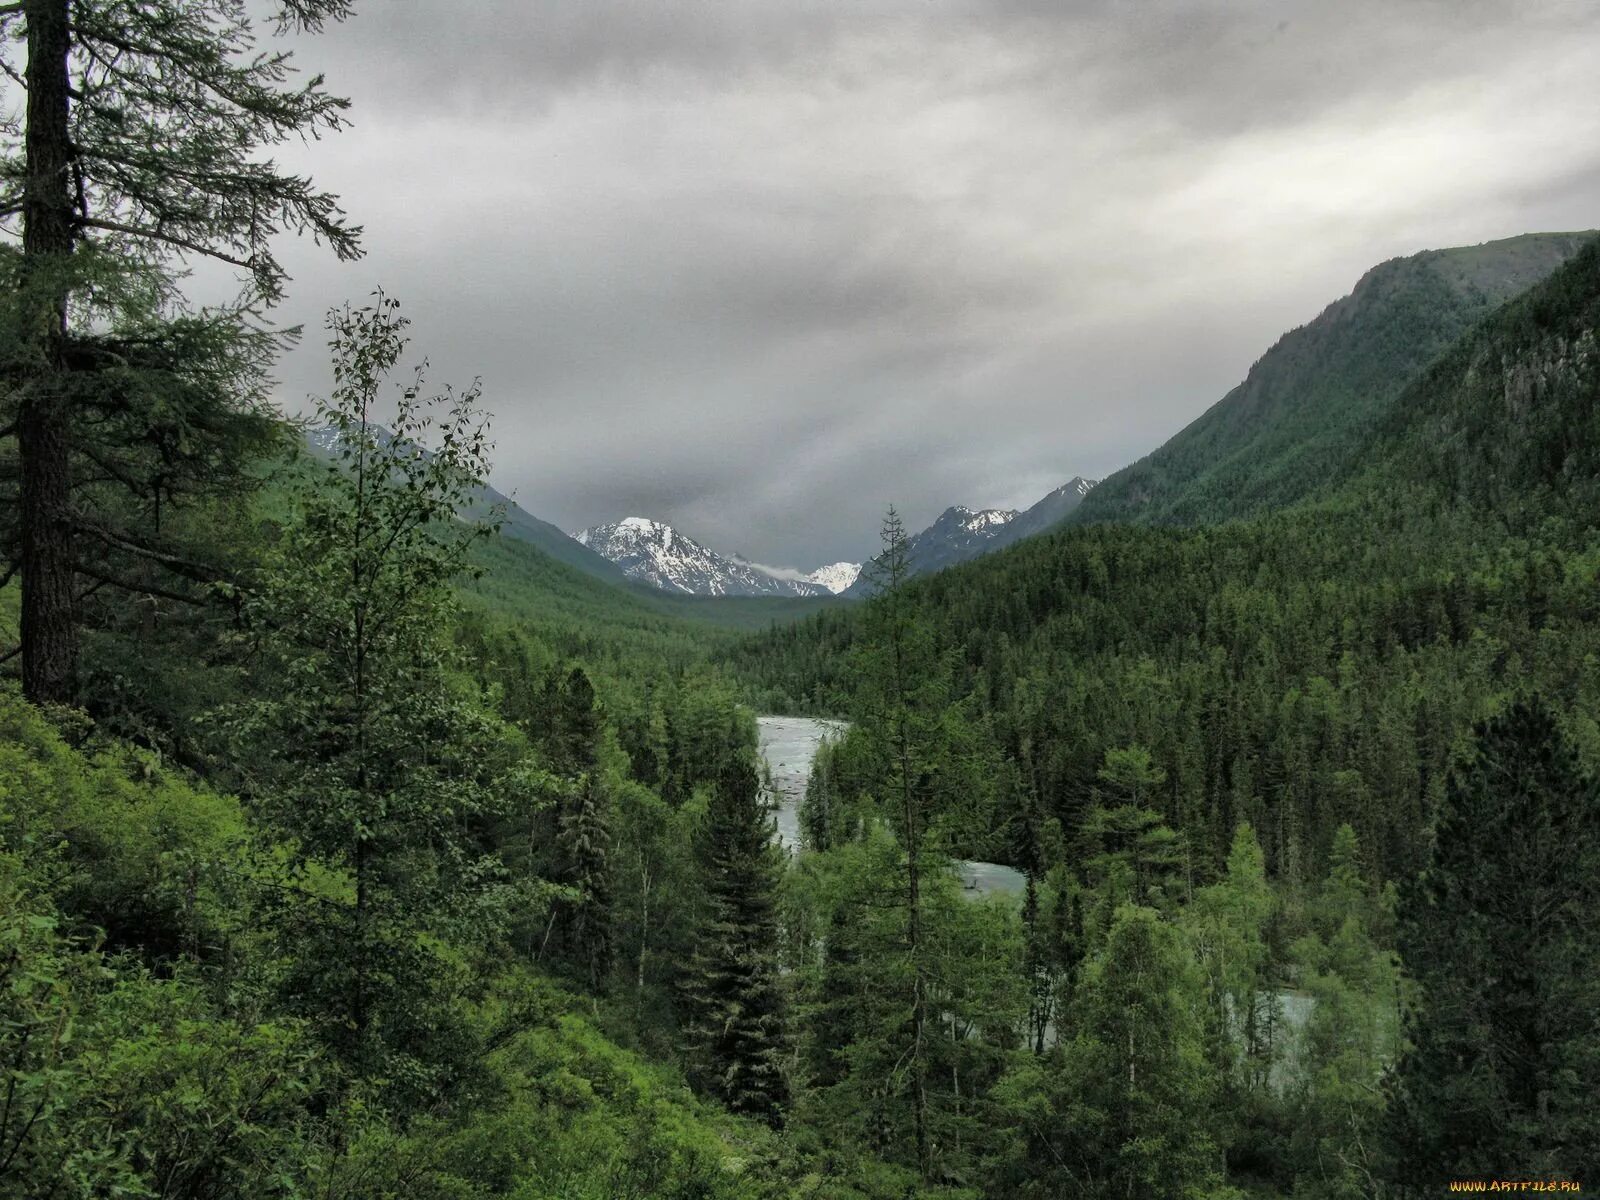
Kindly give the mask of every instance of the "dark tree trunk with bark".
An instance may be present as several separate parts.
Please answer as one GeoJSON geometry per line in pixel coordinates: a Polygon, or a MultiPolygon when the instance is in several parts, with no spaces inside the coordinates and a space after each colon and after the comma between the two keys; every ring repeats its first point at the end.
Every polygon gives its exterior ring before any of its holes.
{"type": "Polygon", "coordinates": [[[30,333],[39,353],[36,375],[25,385],[17,421],[21,476],[22,569],[22,664],[24,693],[30,701],[62,703],[72,700],[77,658],[70,496],[70,430],[64,359],[68,260],[74,244],[69,125],[69,0],[29,0],[27,7],[27,116],[23,246],[32,306],[30,333]]]}

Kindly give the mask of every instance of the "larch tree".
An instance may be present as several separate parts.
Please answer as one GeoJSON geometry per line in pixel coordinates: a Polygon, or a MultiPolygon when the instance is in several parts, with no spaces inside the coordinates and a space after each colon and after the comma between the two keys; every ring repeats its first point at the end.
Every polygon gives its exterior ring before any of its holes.
{"type": "Polygon", "coordinates": [[[923,876],[929,865],[926,856],[932,782],[928,748],[932,725],[944,711],[941,699],[927,694],[937,683],[930,677],[925,631],[915,621],[904,591],[910,568],[907,539],[901,518],[891,505],[881,528],[882,551],[869,567],[877,590],[868,620],[870,645],[865,653],[865,709],[862,722],[863,733],[879,748],[881,801],[889,806],[904,858],[905,945],[910,996],[907,1058],[916,1164],[924,1180],[931,1178],[933,1149],[930,1138],[928,1085],[930,980],[924,939],[923,876]]]}
{"type": "Polygon", "coordinates": [[[1202,982],[1180,932],[1149,908],[1123,907],[1116,912],[1103,949],[1087,966],[1073,1012],[1075,1039],[1066,1049],[1064,1078],[1075,1083],[1077,1094],[1062,1104],[1071,1149],[1064,1154],[1065,1178],[1079,1195],[1114,1197],[1183,1197],[1203,1193],[1221,1182],[1222,1155],[1215,1138],[1215,1082],[1204,1052],[1202,982]]]}
{"type": "Polygon", "coordinates": [[[1373,936],[1375,907],[1361,874],[1359,842],[1352,826],[1344,823],[1335,832],[1329,875],[1312,904],[1312,929],[1293,946],[1301,984],[1314,1001],[1305,1024],[1298,1032],[1297,1077],[1290,1092],[1295,1107],[1290,1156],[1296,1173],[1294,1194],[1331,1200],[1352,1200],[1380,1192],[1381,1148],[1380,1129],[1384,1111],[1383,1076],[1392,1061],[1397,1033],[1397,978],[1393,954],[1380,949],[1373,936]]]}
{"type": "MultiPolygon", "coordinates": [[[[261,313],[281,296],[286,275],[270,246],[278,231],[308,232],[344,259],[359,255],[358,230],[346,223],[334,197],[262,155],[289,137],[313,137],[341,127],[347,102],[324,91],[321,76],[294,82],[288,53],[260,51],[245,0],[21,0],[0,10],[0,71],[25,94],[24,117],[0,128],[0,220],[22,245],[6,257],[5,345],[0,353],[0,444],[12,444],[5,474],[17,500],[5,536],[5,578],[21,571],[21,674],[25,696],[39,703],[72,700],[79,649],[79,607],[87,591],[108,584],[150,596],[193,599],[151,580],[151,572],[206,582],[219,572],[151,536],[163,505],[195,491],[225,491],[240,478],[241,453],[269,435],[264,375],[285,334],[266,327],[261,313]],[[213,260],[241,272],[242,293],[227,306],[189,312],[177,288],[188,260],[213,260]]],[[[282,0],[275,13],[278,30],[314,31],[349,14],[349,0],[282,0]]]]}
{"type": "Polygon", "coordinates": [[[1223,1180],[1223,1154],[1218,1144],[1217,1078],[1205,1050],[1203,981],[1183,932],[1148,907],[1123,906],[1116,911],[1102,946],[1085,963],[1066,1016],[1071,1036],[1039,1057],[1020,1058],[996,1092],[1014,1127],[1010,1153],[995,1158],[994,1193],[1033,1199],[1068,1196],[1124,1200],[1146,1197],[1179,1200],[1215,1194],[1223,1180]]]}
{"type": "Polygon", "coordinates": [[[1205,980],[1208,1000],[1208,1032],[1215,1064],[1234,1110],[1267,1102],[1280,1018],[1270,960],[1267,932],[1276,904],[1267,879],[1262,849],[1252,827],[1244,822],[1235,829],[1224,879],[1198,890],[1194,902],[1183,911],[1183,923],[1190,935],[1205,980]]]}

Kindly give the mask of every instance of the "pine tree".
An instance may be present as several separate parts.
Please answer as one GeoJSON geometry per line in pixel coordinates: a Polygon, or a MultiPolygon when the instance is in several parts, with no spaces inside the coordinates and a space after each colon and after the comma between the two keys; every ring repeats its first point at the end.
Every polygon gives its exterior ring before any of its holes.
{"type": "Polygon", "coordinates": [[[783,1065],[785,1038],[783,993],[778,972],[776,898],[782,852],[774,841],[773,823],[753,764],[747,758],[728,761],[712,792],[700,840],[705,890],[705,908],[696,949],[684,986],[690,1014],[688,1030],[693,1075],[701,1087],[733,1110],[780,1126],[789,1095],[783,1065]]]}
{"type": "MultiPolygon", "coordinates": [[[[262,334],[255,310],[278,299],[286,276],[270,250],[270,237],[282,229],[308,231],[347,259],[358,254],[357,232],[345,224],[333,198],[258,153],[289,137],[340,128],[345,102],[322,91],[321,78],[290,88],[288,54],[255,54],[252,26],[239,0],[126,4],[103,0],[28,0],[0,12],[0,47],[26,44],[26,68],[2,65],[27,91],[26,113],[0,162],[0,218],[21,218],[21,261],[8,265],[10,411],[0,416],[0,432],[17,438],[18,520],[7,533],[10,568],[21,570],[23,690],[32,701],[70,701],[77,671],[80,577],[158,596],[166,591],[143,576],[154,568],[210,579],[215,573],[124,522],[127,493],[147,512],[178,493],[242,478],[230,454],[262,435],[263,373],[278,340],[262,334]],[[234,265],[250,280],[237,304],[174,320],[181,256],[199,256],[234,265]],[[92,503],[106,489],[121,491],[121,505],[92,503]]],[[[314,30],[349,13],[348,0],[286,0],[277,10],[279,27],[314,30]]]]}
{"type": "Polygon", "coordinates": [[[1600,958],[1600,787],[1580,769],[1572,749],[1546,708],[1522,703],[1478,728],[1475,754],[1450,779],[1429,865],[1416,882],[1401,891],[1397,947],[1416,994],[1406,1022],[1407,1043],[1394,1082],[1390,1126],[1398,1181],[1416,1194],[1432,1194],[1448,1179],[1468,1177],[1591,1179],[1600,1173],[1600,1119],[1593,1100],[1600,1088],[1600,975],[1593,967],[1600,958]]]}

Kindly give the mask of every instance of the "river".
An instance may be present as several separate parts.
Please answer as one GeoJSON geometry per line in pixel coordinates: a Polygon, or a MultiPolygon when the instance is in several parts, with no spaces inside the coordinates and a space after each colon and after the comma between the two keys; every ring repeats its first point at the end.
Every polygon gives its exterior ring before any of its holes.
{"type": "MultiPolygon", "coordinates": [[[[766,716],[758,718],[760,751],[768,767],[774,792],[778,797],[777,837],[792,852],[799,844],[798,811],[803,800],[816,751],[824,739],[842,733],[847,723],[813,718],[766,716]]],[[[962,861],[955,864],[964,886],[964,895],[974,898],[1000,894],[1020,899],[1025,889],[1026,877],[1014,868],[990,862],[962,861]]],[[[1309,1017],[1313,1000],[1303,993],[1285,990],[1277,992],[1281,1015],[1292,1034],[1297,1034],[1309,1017]]],[[[1286,1087],[1299,1051],[1297,1039],[1292,1036],[1279,1061],[1274,1064],[1273,1087],[1286,1087]]]]}
{"type": "MultiPolygon", "coordinates": [[[[847,727],[843,722],[801,717],[762,716],[757,718],[761,754],[767,765],[778,804],[776,818],[778,839],[792,852],[799,844],[798,816],[817,749],[825,738],[838,735],[847,727]]],[[[1013,868],[1000,864],[977,861],[961,861],[955,864],[967,894],[975,898],[991,895],[1021,897],[1026,887],[1025,875],[1013,868]]]]}

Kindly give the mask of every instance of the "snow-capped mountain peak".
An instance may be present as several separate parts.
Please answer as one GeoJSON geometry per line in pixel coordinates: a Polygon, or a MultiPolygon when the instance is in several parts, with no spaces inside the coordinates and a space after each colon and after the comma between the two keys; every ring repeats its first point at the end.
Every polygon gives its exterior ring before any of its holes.
{"type": "Polygon", "coordinates": [[[807,575],[806,579],[825,588],[835,594],[842,593],[856,581],[862,569],[862,563],[846,562],[836,562],[818,568],[807,575]]]}
{"type": "Polygon", "coordinates": [[[783,578],[737,556],[723,556],[662,522],[631,515],[617,522],[595,526],[573,535],[576,540],[618,565],[629,578],[682,594],[714,596],[823,595],[827,590],[823,585],[803,579],[783,578]]]}

